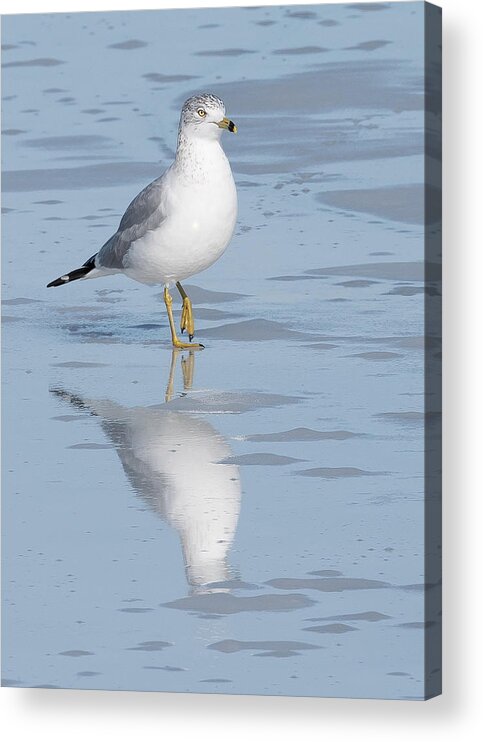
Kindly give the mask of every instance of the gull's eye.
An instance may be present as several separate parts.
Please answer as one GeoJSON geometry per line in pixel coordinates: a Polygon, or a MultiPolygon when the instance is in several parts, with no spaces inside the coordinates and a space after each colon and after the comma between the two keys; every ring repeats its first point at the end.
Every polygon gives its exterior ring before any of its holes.
{"type": "Polygon", "coordinates": [[[199,108],[197,111],[198,115],[202,118],[206,116],[206,112],[203,108],[199,108]]]}

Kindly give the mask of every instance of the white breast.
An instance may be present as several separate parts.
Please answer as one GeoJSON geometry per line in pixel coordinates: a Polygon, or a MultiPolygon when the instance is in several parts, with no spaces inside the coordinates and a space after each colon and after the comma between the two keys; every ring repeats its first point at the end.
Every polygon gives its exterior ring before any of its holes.
{"type": "Polygon", "coordinates": [[[196,143],[184,157],[174,163],[168,174],[166,188],[166,217],[158,229],[149,232],[131,246],[126,264],[126,273],[136,280],[146,283],[169,283],[184,279],[208,268],[223,254],[233,234],[237,216],[237,199],[236,188],[229,163],[219,143],[214,141],[196,143]]]}

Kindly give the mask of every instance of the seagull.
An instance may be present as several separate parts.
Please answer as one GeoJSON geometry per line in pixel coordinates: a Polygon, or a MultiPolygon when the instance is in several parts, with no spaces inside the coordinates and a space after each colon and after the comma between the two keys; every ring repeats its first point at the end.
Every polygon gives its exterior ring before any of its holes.
{"type": "Polygon", "coordinates": [[[146,285],[164,285],[164,300],[168,316],[173,348],[202,349],[203,345],[191,342],[195,333],[192,302],[179,282],[206,269],[222,256],[232,237],[237,219],[237,192],[230,165],[221,145],[222,130],[236,133],[237,127],[225,114],[225,105],[219,97],[207,92],[187,99],[181,110],[175,159],[169,168],[158,178],[144,188],[129,205],[122,218],[116,232],[100,249],[80,267],[50,282],[47,287],[60,286],[79,279],[95,278],[120,273],[146,285]],[[172,299],[169,289],[172,284],[176,286],[182,298],[181,333],[187,330],[190,343],[184,343],[177,337],[172,308],[172,299]]]}

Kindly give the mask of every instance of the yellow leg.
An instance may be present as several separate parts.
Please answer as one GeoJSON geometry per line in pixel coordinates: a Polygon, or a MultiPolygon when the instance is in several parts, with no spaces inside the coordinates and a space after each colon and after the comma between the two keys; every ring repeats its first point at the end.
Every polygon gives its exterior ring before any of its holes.
{"type": "Polygon", "coordinates": [[[194,321],[191,301],[179,281],[176,285],[181,296],[183,305],[180,324],[181,334],[186,329],[188,332],[190,342],[194,336],[194,321]]]}
{"type": "Polygon", "coordinates": [[[176,332],[173,315],[172,306],[172,298],[169,292],[167,287],[165,287],[164,292],[164,299],[167,311],[170,327],[171,332],[172,344],[174,348],[189,349],[201,349],[205,347],[201,344],[187,343],[182,343],[178,338],[176,332]]]}

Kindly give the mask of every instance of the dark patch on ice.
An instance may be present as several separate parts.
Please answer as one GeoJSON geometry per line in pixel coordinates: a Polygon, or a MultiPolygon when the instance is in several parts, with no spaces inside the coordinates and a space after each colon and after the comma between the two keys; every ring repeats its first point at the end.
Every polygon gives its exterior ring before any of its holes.
{"type": "Polygon", "coordinates": [[[411,281],[423,282],[425,279],[425,269],[427,272],[428,280],[433,280],[437,279],[441,267],[434,263],[414,262],[376,262],[374,263],[355,264],[342,266],[332,266],[324,268],[315,269],[311,269],[305,272],[310,275],[346,275],[368,277],[396,281],[411,281]]]}
{"type": "Polygon", "coordinates": [[[350,280],[336,283],[336,285],[345,287],[350,288],[364,288],[376,284],[377,282],[370,280],[359,279],[350,280]]]}
{"type": "MultiPolygon", "coordinates": [[[[153,329],[157,330],[163,327],[163,325],[158,323],[144,323],[136,325],[130,325],[129,328],[149,330],[153,329]]],[[[104,299],[98,299],[98,301],[115,303],[120,300],[110,299],[112,300],[104,299]]]]}
{"type": "MultiPolygon", "coordinates": [[[[248,180],[242,181],[238,180],[237,182],[237,186],[243,188],[250,188],[259,187],[263,184],[254,181],[250,181],[248,180]]],[[[248,227],[249,230],[252,227],[248,227]]]]}
{"type": "Polygon", "coordinates": [[[92,677],[101,675],[102,673],[94,671],[81,671],[77,673],[78,676],[83,677],[92,677]]]}
{"type": "Polygon", "coordinates": [[[134,608],[124,608],[118,609],[120,612],[140,614],[145,613],[152,612],[153,608],[138,608],[132,607],[134,608]]]}
{"type": "Polygon", "coordinates": [[[63,656],[74,657],[79,657],[83,656],[94,655],[94,653],[89,651],[77,649],[71,649],[73,650],[68,650],[60,652],[58,654],[63,656]]]}
{"type": "Polygon", "coordinates": [[[239,579],[232,579],[228,580],[220,581],[209,583],[209,588],[212,589],[235,590],[233,589],[242,590],[248,590],[253,591],[262,589],[257,585],[253,583],[248,583],[243,581],[239,579]]]}
{"type": "Polygon", "coordinates": [[[372,471],[364,470],[354,467],[317,467],[308,469],[296,471],[295,474],[302,476],[321,478],[327,479],[346,478],[366,476],[379,476],[385,473],[380,471],[372,471]]]}
{"type": "Polygon", "coordinates": [[[95,368],[106,367],[110,364],[99,362],[92,362],[70,361],[65,362],[50,364],[52,367],[67,368],[95,368]]]}
{"type": "Polygon", "coordinates": [[[375,622],[391,618],[390,616],[376,611],[366,611],[366,612],[347,614],[334,615],[325,617],[314,618],[306,619],[306,621],[314,622],[321,621],[362,621],[375,622]]]}
{"type": "Polygon", "coordinates": [[[328,350],[333,349],[339,347],[338,345],[329,343],[311,343],[303,346],[303,347],[321,351],[324,350],[328,350]]]}
{"type": "MultiPolygon", "coordinates": [[[[236,101],[238,115],[259,116],[263,124],[263,115],[272,115],[271,125],[276,126],[275,114],[283,112],[291,116],[295,110],[298,115],[324,113],[335,110],[365,109],[390,111],[399,110],[422,110],[424,103],[421,96],[419,84],[409,78],[407,69],[401,60],[360,59],[346,62],[321,63],[318,68],[280,76],[276,78],[238,80],[217,84],[217,94],[236,101]],[[314,90],[323,89],[323,95],[314,96],[314,90]],[[256,88],[257,95],[252,94],[256,88]]],[[[312,131],[311,144],[312,162],[314,154],[312,131]]],[[[352,138],[351,155],[352,160],[355,152],[352,138]]],[[[281,124],[286,129],[287,122],[281,119],[281,124]]],[[[322,147],[325,161],[327,149],[322,147]]],[[[183,93],[178,104],[182,104],[183,93]]],[[[337,130],[339,136],[340,125],[337,130]]]]}
{"type": "Polygon", "coordinates": [[[216,684],[223,683],[232,683],[233,681],[229,679],[219,678],[207,678],[209,679],[204,679],[199,681],[199,682],[204,683],[212,683],[216,684]]]}
{"type": "Polygon", "coordinates": [[[243,317],[243,315],[239,313],[234,313],[216,309],[212,308],[200,307],[197,306],[195,312],[196,310],[196,317],[200,319],[211,321],[220,321],[226,319],[237,319],[243,317]]]}
{"type": "MultiPolygon", "coordinates": [[[[425,199],[425,188],[423,184],[416,183],[408,185],[387,186],[382,188],[354,189],[325,191],[317,195],[317,200],[326,205],[339,209],[370,214],[392,221],[411,224],[423,224],[425,215],[424,207],[425,199]]],[[[440,222],[441,215],[434,211],[429,216],[429,223],[440,222]]],[[[438,190],[429,186],[431,192],[429,199],[433,195],[434,204],[438,203],[438,190]]]]}
{"type": "Polygon", "coordinates": [[[340,634],[358,630],[356,628],[342,623],[332,623],[323,625],[308,627],[302,630],[312,632],[319,633],[323,633],[340,634]]]}
{"type": "Polygon", "coordinates": [[[321,649],[321,646],[295,641],[246,641],[230,640],[228,639],[208,645],[206,648],[225,653],[231,653],[249,650],[258,650],[256,656],[283,657],[289,657],[297,655],[302,651],[321,649]]]}
{"type": "Polygon", "coordinates": [[[301,401],[303,397],[257,392],[230,392],[214,391],[188,396],[180,397],[169,402],[169,409],[189,412],[210,413],[216,414],[225,413],[242,413],[262,408],[277,407],[288,404],[294,404],[301,401]]]}
{"type": "Polygon", "coordinates": [[[185,668],[174,666],[168,666],[170,665],[162,666],[153,666],[149,665],[147,666],[143,666],[143,669],[156,670],[161,670],[169,672],[180,672],[185,671],[185,668]]]}
{"type": "Polygon", "coordinates": [[[34,59],[8,62],[2,65],[3,68],[18,67],[48,67],[57,66],[65,63],[64,61],[53,58],[38,58],[34,59]]]}
{"type": "Polygon", "coordinates": [[[311,20],[317,18],[317,14],[312,11],[304,11],[288,11],[285,13],[285,17],[302,20],[311,20]]]}
{"type": "Polygon", "coordinates": [[[401,677],[405,676],[409,676],[409,673],[405,672],[401,672],[395,671],[393,672],[391,672],[385,673],[389,676],[401,676],[401,677]]]}
{"type": "Polygon", "coordinates": [[[77,414],[75,415],[66,415],[54,416],[49,419],[56,421],[69,422],[77,420],[79,420],[79,415],[77,414]]]}
{"type": "Polygon", "coordinates": [[[26,130],[17,129],[13,128],[9,128],[5,129],[2,129],[1,133],[3,134],[1,135],[11,136],[15,136],[24,133],[26,133],[26,130]]]}
{"type": "Polygon", "coordinates": [[[276,442],[299,441],[343,440],[358,436],[355,433],[343,430],[325,431],[319,431],[304,427],[301,427],[275,433],[255,434],[246,436],[245,440],[252,442],[276,442]]]}
{"type": "Polygon", "coordinates": [[[441,581],[433,583],[419,583],[400,585],[397,588],[405,591],[416,592],[421,592],[428,591],[441,586],[441,581]]]}
{"type": "Polygon", "coordinates": [[[241,597],[226,593],[218,593],[198,594],[161,604],[164,607],[193,612],[228,615],[246,612],[284,612],[301,609],[314,604],[312,600],[305,595],[295,594],[289,594],[282,596],[275,594],[267,594],[248,597],[241,597]]]}
{"type": "Polygon", "coordinates": [[[398,353],[386,351],[370,351],[368,352],[364,352],[353,354],[349,357],[358,357],[370,361],[387,361],[402,357],[402,355],[398,353]]]}
{"type": "Polygon", "coordinates": [[[197,56],[208,57],[236,57],[248,54],[256,53],[252,50],[249,50],[241,48],[226,48],[228,49],[216,50],[206,50],[200,51],[193,53],[197,56]]]}
{"type": "Polygon", "coordinates": [[[37,303],[43,303],[39,300],[23,297],[16,297],[11,299],[4,299],[1,301],[2,305],[14,306],[19,305],[25,305],[37,303]]]}
{"type": "Polygon", "coordinates": [[[413,296],[426,293],[431,296],[437,296],[441,294],[436,288],[429,286],[424,287],[404,286],[400,287],[396,287],[385,293],[385,295],[408,296],[413,296]]]}
{"type": "Polygon", "coordinates": [[[24,140],[22,146],[50,151],[60,151],[83,150],[91,152],[94,149],[105,149],[115,147],[115,142],[108,137],[96,135],[65,135],[67,136],[46,137],[24,140]]]}
{"type": "Polygon", "coordinates": [[[393,422],[398,422],[404,424],[420,424],[424,422],[425,418],[425,413],[417,411],[407,411],[403,412],[387,412],[374,414],[374,417],[393,422]]]}
{"type": "Polygon", "coordinates": [[[266,280],[273,281],[290,282],[297,281],[312,280],[316,279],[323,278],[318,276],[300,275],[282,275],[276,276],[266,278],[266,280]]]}
{"type": "Polygon", "coordinates": [[[72,190],[92,188],[118,187],[121,181],[124,185],[131,183],[137,184],[156,177],[160,175],[160,166],[151,162],[106,162],[101,164],[94,164],[68,168],[60,168],[8,170],[3,173],[3,188],[5,192],[21,192],[51,190],[72,190]]]}
{"type": "Polygon", "coordinates": [[[257,318],[218,326],[203,330],[203,337],[214,337],[233,341],[260,342],[274,340],[306,339],[312,336],[307,333],[289,329],[282,323],[271,320],[266,320],[261,318],[257,318]]]}
{"type": "Polygon", "coordinates": [[[208,303],[208,304],[229,302],[241,299],[250,295],[232,292],[213,291],[194,285],[186,284],[185,289],[192,300],[193,304],[208,303]]]}
{"type": "Polygon", "coordinates": [[[389,583],[377,580],[371,580],[360,578],[353,578],[336,577],[332,578],[278,578],[270,580],[266,583],[272,587],[284,590],[305,589],[311,589],[323,592],[342,592],[348,590],[382,589],[390,586],[389,583]]]}
{"type": "Polygon", "coordinates": [[[413,336],[392,336],[370,337],[354,337],[352,341],[373,344],[383,344],[392,345],[402,349],[419,350],[424,350],[425,346],[429,348],[441,348],[441,339],[429,336],[415,335],[413,336]]]}
{"type": "Polygon", "coordinates": [[[414,629],[426,629],[432,626],[436,625],[436,621],[416,621],[414,622],[404,622],[397,625],[403,628],[414,629]]]}
{"type": "Polygon", "coordinates": [[[71,445],[67,447],[68,449],[81,450],[101,450],[114,448],[112,444],[85,443],[80,443],[78,444],[71,445]]]}
{"type": "Polygon", "coordinates": [[[56,205],[64,203],[64,202],[58,199],[47,199],[43,200],[35,201],[33,203],[37,205],[56,205]]]}
{"type": "Polygon", "coordinates": [[[164,74],[156,72],[142,74],[144,75],[141,76],[151,82],[164,84],[162,83],[185,82],[189,80],[197,79],[197,76],[181,74],[164,74]]]}
{"type": "Polygon", "coordinates": [[[426,344],[432,346],[437,345],[441,345],[440,339],[435,339],[428,336],[409,336],[407,337],[402,337],[393,339],[396,345],[403,348],[412,349],[423,350],[426,344]]]}
{"type": "Polygon", "coordinates": [[[286,465],[303,461],[303,459],[296,458],[269,453],[252,453],[241,455],[228,457],[218,462],[220,464],[262,466],[273,466],[286,465]]]}
{"type": "Polygon", "coordinates": [[[390,4],[385,3],[381,2],[372,3],[368,2],[369,3],[359,3],[349,4],[344,7],[350,10],[354,10],[362,12],[380,11],[389,9],[391,7],[390,4]]]}
{"type": "Polygon", "coordinates": [[[272,53],[274,55],[299,55],[316,54],[325,52],[329,51],[328,49],[323,47],[317,46],[303,46],[305,47],[286,48],[273,50],[272,53]]]}
{"type": "Polygon", "coordinates": [[[172,643],[163,641],[154,640],[147,641],[141,642],[137,645],[132,647],[128,647],[127,650],[132,651],[139,651],[150,652],[161,651],[164,649],[173,645],[172,643]]]}
{"type": "Polygon", "coordinates": [[[362,42],[354,46],[346,47],[347,50],[361,50],[370,52],[381,48],[393,42],[385,40],[373,40],[371,41],[362,42]]]}
{"type": "Polygon", "coordinates": [[[109,45],[109,48],[123,50],[133,50],[148,46],[147,42],[136,39],[130,39],[125,41],[121,42],[114,43],[109,45]]]}

